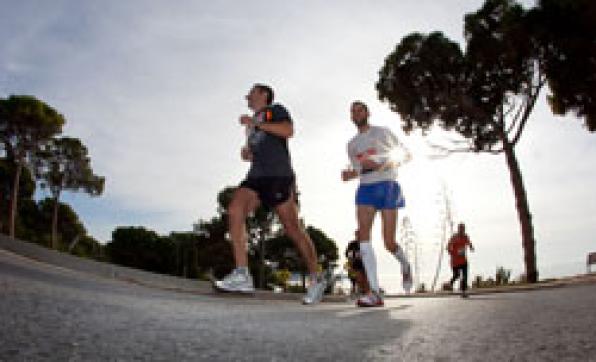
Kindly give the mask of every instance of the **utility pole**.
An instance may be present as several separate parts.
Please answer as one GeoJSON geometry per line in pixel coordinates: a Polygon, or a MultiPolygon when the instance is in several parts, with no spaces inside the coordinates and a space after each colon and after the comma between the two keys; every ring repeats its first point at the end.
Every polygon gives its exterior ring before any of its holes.
{"type": "Polygon", "coordinates": [[[418,248],[416,235],[413,229],[410,219],[407,216],[402,219],[402,224],[400,230],[400,234],[401,244],[404,248],[406,254],[408,258],[412,262],[414,270],[413,269],[414,279],[414,290],[418,289],[420,282],[419,270],[418,255],[418,248]]]}
{"type": "Polygon", "coordinates": [[[443,257],[446,247],[447,240],[453,235],[454,227],[454,223],[453,218],[451,201],[448,194],[448,190],[445,184],[443,184],[440,196],[442,198],[438,201],[441,203],[442,212],[441,229],[441,240],[440,244],[439,257],[435,274],[432,285],[430,290],[434,292],[436,285],[440,273],[442,262],[443,257]]]}

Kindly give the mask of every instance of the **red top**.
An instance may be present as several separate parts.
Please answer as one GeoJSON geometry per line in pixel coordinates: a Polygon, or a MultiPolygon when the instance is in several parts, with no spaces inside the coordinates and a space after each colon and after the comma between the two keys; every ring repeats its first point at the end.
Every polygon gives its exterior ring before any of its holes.
{"type": "Polygon", "coordinates": [[[467,263],[466,254],[466,249],[468,245],[471,245],[469,238],[466,234],[454,234],[448,244],[447,249],[451,257],[451,266],[454,267],[463,265],[467,263]]]}

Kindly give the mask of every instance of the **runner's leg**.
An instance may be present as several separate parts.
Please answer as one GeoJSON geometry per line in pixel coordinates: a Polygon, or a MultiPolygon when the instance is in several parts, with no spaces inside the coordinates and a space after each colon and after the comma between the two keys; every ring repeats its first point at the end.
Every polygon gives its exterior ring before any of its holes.
{"type": "Polygon", "coordinates": [[[398,214],[396,209],[382,209],[381,212],[381,217],[383,238],[385,247],[391,254],[395,255],[398,248],[397,242],[396,241],[397,221],[398,214]]]}
{"type": "Polygon", "coordinates": [[[381,211],[383,235],[386,249],[400,262],[403,278],[404,288],[408,293],[412,286],[412,280],[410,264],[405,255],[403,248],[398,245],[396,241],[397,221],[398,214],[396,209],[383,209],[381,211]]]}
{"type": "Polygon", "coordinates": [[[376,259],[370,240],[371,240],[371,231],[374,220],[376,210],[373,206],[357,205],[357,217],[359,234],[361,258],[365,268],[366,276],[368,280],[370,289],[373,292],[378,293],[379,289],[377,272],[376,259]]]}
{"type": "Polygon", "coordinates": [[[468,264],[464,264],[461,268],[462,272],[461,281],[461,291],[465,293],[467,289],[468,268],[468,264]]]}
{"type": "Polygon", "coordinates": [[[260,204],[257,193],[247,188],[241,187],[236,190],[228,207],[228,225],[230,234],[233,244],[233,249],[236,267],[242,267],[246,268],[248,266],[247,247],[247,236],[245,224],[247,216],[256,209],[260,204]]]}
{"type": "Polygon", "coordinates": [[[294,243],[304,260],[311,277],[317,274],[317,254],[313,243],[309,236],[301,226],[299,220],[297,206],[294,195],[291,198],[274,208],[284,228],[285,232],[294,243]]]}
{"type": "Polygon", "coordinates": [[[360,292],[364,294],[368,294],[370,290],[368,286],[368,281],[363,271],[360,271],[356,272],[356,279],[360,292]]]}
{"type": "Polygon", "coordinates": [[[458,276],[459,272],[457,267],[452,267],[452,277],[449,283],[451,287],[452,290],[454,282],[458,279],[458,276]]]}

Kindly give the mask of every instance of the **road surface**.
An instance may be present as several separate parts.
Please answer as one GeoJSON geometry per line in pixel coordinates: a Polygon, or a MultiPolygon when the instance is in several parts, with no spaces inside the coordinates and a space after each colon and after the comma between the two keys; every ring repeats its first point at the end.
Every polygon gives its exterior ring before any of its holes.
{"type": "Polygon", "coordinates": [[[121,281],[104,279],[34,261],[0,250],[0,361],[81,361],[114,360],[191,361],[202,360],[295,361],[351,361],[374,360],[401,361],[431,360],[450,361],[527,361],[596,360],[596,284],[526,292],[478,296],[465,300],[457,298],[388,299],[383,309],[359,309],[347,303],[324,303],[314,307],[303,306],[293,301],[265,301],[249,298],[210,296],[153,289],[121,281]]]}

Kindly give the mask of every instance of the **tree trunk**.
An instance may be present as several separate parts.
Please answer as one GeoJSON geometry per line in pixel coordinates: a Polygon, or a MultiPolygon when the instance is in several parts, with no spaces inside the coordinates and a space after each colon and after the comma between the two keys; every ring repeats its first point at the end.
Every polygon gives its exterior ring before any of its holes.
{"type": "Polygon", "coordinates": [[[513,145],[506,139],[502,142],[510,174],[511,182],[513,187],[516,203],[516,207],[521,227],[523,248],[524,252],[524,258],[527,281],[533,283],[538,282],[538,273],[536,265],[535,246],[535,241],[532,220],[532,216],[530,212],[526,193],[520,168],[516,158],[513,145]]]}
{"type": "Polygon", "coordinates": [[[10,209],[9,214],[10,212],[9,223],[9,236],[14,239],[15,236],[15,223],[17,211],[18,203],[18,196],[19,192],[20,178],[22,170],[22,162],[17,162],[16,165],[15,175],[14,175],[12,192],[10,209]]]}
{"type": "Polygon", "coordinates": [[[57,197],[54,197],[54,204],[52,222],[51,246],[52,249],[57,249],[57,234],[58,220],[59,200],[59,196],[55,196],[57,197]]]}

